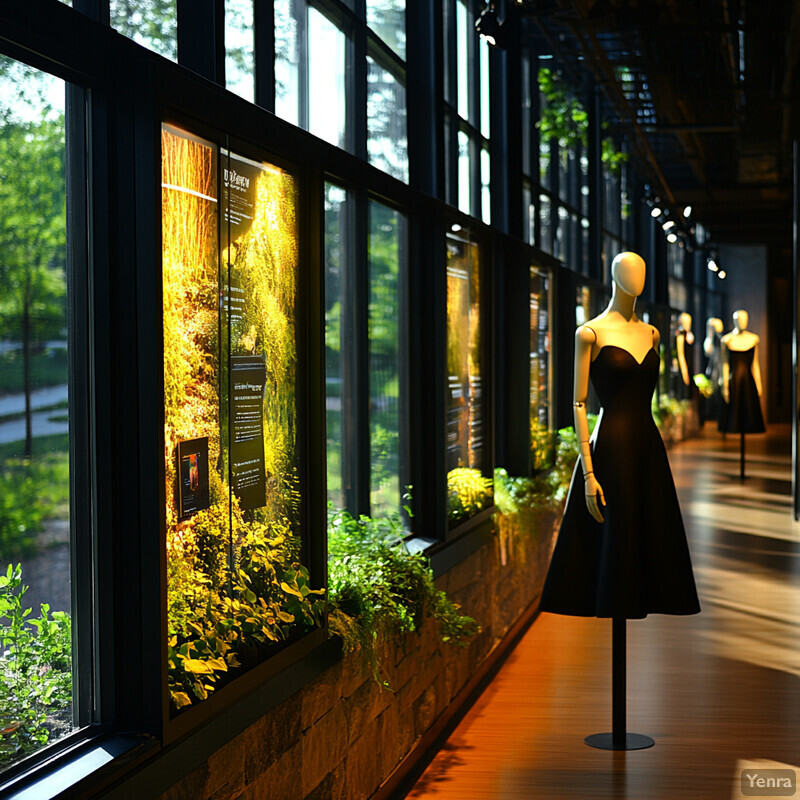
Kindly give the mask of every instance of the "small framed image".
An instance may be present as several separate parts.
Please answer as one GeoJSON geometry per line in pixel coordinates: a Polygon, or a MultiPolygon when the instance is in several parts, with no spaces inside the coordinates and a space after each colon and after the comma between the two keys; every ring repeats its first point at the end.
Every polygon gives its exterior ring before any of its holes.
{"type": "Polygon", "coordinates": [[[195,439],[180,441],[176,449],[177,496],[178,520],[185,520],[199,511],[209,507],[208,440],[207,436],[195,439]]]}

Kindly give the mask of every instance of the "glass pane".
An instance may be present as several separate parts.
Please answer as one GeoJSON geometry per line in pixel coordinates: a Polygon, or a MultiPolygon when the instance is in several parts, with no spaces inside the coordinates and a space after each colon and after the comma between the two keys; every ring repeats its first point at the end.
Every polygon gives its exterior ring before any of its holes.
{"type": "Polygon", "coordinates": [[[550,323],[549,300],[549,276],[545,273],[531,266],[530,273],[530,386],[529,392],[530,402],[530,427],[531,469],[535,471],[542,470],[552,466],[554,456],[552,443],[549,436],[550,428],[550,414],[549,405],[551,372],[550,367],[550,323]]]}
{"type": "Polygon", "coordinates": [[[456,65],[457,87],[457,112],[465,120],[470,120],[469,93],[471,83],[469,79],[469,36],[474,32],[469,30],[469,21],[467,8],[463,0],[457,0],[456,7],[456,65]]]}
{"type": "Polygon", "coordinates": [[[373,59],[367,57],[368,75],[367,115],[368,119],[368,156],[369,162],[393,176],[403,181],[408,181],[408,159],[406,115],[406,89],[391,73],[381,68],[373,59]]]}
{"type": "Polygon", "coordinates": [[[458,131],[458,208],[465,213],[470,214],[472,209],[471,196],[471,176],[470,141],[468,135],[462,131],[458,131]]]}
{"type": "Polygon", "coordinates": [[[367,24],[378,36],[402,58],[406,57],[406,37],[405,0],[366,0],[367,24]]]}
{"type": "Polygon", "coordinates": [[[539,195],[540,221],[540,240],[538,244],[541,249],[548,253],[552,253],[552,215],[550,198],[546,195],[539,195]]]}
{"type": "Polygon", "coordinates": [[[452,526],[492,505],[492,481],[483,475],[488,466],[484,440],[483,369],[480,284],[481,280],[479,245],[453,235],[447,235],[447,248],[447,451],[449,521],[452,526]]]}
{"type": "Polygon", "coordinates": [[[523,186],[522,210],[523,216],[523,240],[530,244],[534,244],[535,218],[535,207],[533,206],[531,189],[527,181],[523,186]]]}
{"type": "Polygon", "coordinates": [[[69,448],[70,415],[68,350],[69,346],[65,166],[65,82],[4,57],[0,57],[0,316],[0,731],[0,771],[72,731],[72,673],[69,448]]]}
{"type": "Polygon", "coordinates": [[[480,115],[480,128],[482,136],[486,138],[490,138],[490,84],[489,61],[489,44],[485,39],[481,38],[479,42],[481,94],[480,99],[481,106],[480,115]]]}
{"type": "Polygon", "coordinates": [[[490,190],[491,178],[491,163],[489,151],[486,149],[481,149],[481,213],[482,221],[489,225],[491,221],[491,194],[490,190]]]}
{"type": "Polygon", "coordinates": [[[225,0],[225,38],[226,56],[225,75],[227,89],[252,102],[255,100],[254,21],[253,0],[225,0]]]}
{"type": "Polygon", "coordinates": [[[298,267],[297,186],[291,174],[269,164],[250,161],[167,125],[162,129],[162,204],[166,514],[168,605],[168,675],[173,714],[206,698],[244,669],[267,658],[321,622],[321,594],[309,590],[308,570],[300,564],[301,492],[296,444],[298,419],[295,397],[297,362],[295,323],[296,281],[298,267]]]}
{"type": "Polygon", "coordinates": [[[345,148],[346,113],[347,109],[345,81],[346,36],[330,20],[311,6],[308,10],[308,34],[309,38],[308,57],[309,84],[308,95],[309,117],[308,131],[338,147],[345,148]]]}
{"type": "Polygon", "coordinates": [[[369,284],[370,288],[369,315],[370,446],[371,454],[370,479],[370,513],[373,517],[399,511],[401,503],[400,422],[401,377],[400,372],[400,325],[405,311],[402,303],[401,276],[404,240],[404,218],[400,213],[371,200],[369,214],[369,284]]]}
{"type": "Polygon", "coordinates": [[[300,44],[305,35],[305,9],[298,10],[299,17],[295,17],[294,12],[298,5],[291,0],[274,0],[275,70],[275,103],[276,115],[297,126],[301,126],[300,109],[300,65],[301,57],[300,44]]]}
{"type": "Polygon", "coordinates": [[[112,27],[122,34],[153,51],[177,62],[177,0],[110,0],[110,22],[112,27]]]}
{"type": "Polygon", "coordinates": [[[327,463],[327,480],[328,500],[337,508],[345,508],[345,492],[342,455],[344,447],[343,418],[346,404],[350,399],[345,396],[344,360],[352,349],[352,332],[344,330],[345,320],[342,307],[346,297],[343,292],[344,272],[349,261],[347,233],[347,195],[344,189],[326,183],[325,199],[325,336],[327,463]]]}

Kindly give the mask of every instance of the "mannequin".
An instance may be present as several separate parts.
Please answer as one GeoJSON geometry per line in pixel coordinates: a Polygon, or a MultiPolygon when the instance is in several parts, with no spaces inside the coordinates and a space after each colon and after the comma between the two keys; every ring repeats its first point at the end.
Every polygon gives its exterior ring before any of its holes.
{"type": "Polygon", "coordinates": [[[711,395],[705,399],[704,405],[706,410],[704,415],[706,419],[720,419],[722,406],[721,401],[721,387],[722,377],[720,336],[723,330],[723,323],[721,319],[711,316],[706,323],[706,337],[703,343],[703,350],[706,357],[706,363],[705,374],[711,386],[711,395]]]}
{"type": "Polygon", "coordinates": [[[722,320],[716,317],[712,317],[707,319],[706,328],[706,337],[703,344],[703,348],[707,361],[705,373],[712,385],[713,390],[716,394],[720,387],[722,378],[721,370],[720,337],[724,328],[722,320]]]}
{"type": "Polygon", "coordinates": [[[692,321],[691,315],[685,312],[680,314],[678,331],[676,337],[676,346],[679,369],[684,389],[684,396],[690,398],[693,394],[693,373],[694,369],[693,354],[693,347],[695,343],[695,338],[691,329],[692,321]]]}
{"type": "Polygon", "coordinates": [[[579,452],[561,526],[540,602],[541,610],[575,615],[613,618],[613,676],[614,732],[587,738],[589,744],[607,749],[637,749],[653,745],[652,738],[625,733],[625,623],[628,618],[643,618],[650,613],[693,614],[700,610],[678,501],[663,442],[653,420],[650,404],[659,374],[658,330],[636,317],[635,304],[644,287],[646,268],[642,257],[628,251],[615,257],[611,269],[613,282],[611,303],[600,315],[578,328],[575,335],[574,416],[579,452]],[[589,437],[586,407],[590,376],[603,408],[593,435],[589,437]]]}
{"type": "Polygon", "coordinates": [[[760,402],[762,386],[758,355],[759,336],[748,330],[749,314],[745,309],[739,309],[733,313],[734,329],[721,338],[722,392],[725,405],[719,428],[723,432],[741,433],[740,468],[740,476],[743,481],[745,476],[744,437],[746,433],[765,432],[765,427],[760,402]]]}

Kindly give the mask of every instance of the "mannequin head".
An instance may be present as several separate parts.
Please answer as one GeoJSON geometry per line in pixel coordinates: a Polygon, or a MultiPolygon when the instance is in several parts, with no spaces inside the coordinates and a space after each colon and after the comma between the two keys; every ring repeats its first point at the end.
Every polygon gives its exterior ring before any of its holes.
{"type": "Polygon", "coordinates": [[[721,334],[724,328],[724,325],[721,319],[714,317],[712,317],[707,319],[707,331],[709,335],[715,332],[721,334]]]}
{"type": "Polygon", "coordinates": [[[611,269],[612,279],[616,287],[632,297],[638,297],[642,293],[645,282],[646,266],[644,260],[638,255],[632,252],[624,252],[617,255],[612,262],[611,269]]]}
{"type": "Polygon", "coordinates": [[[739,309],[733,313],[733,320],[735,328],[740,331],[744,331],[747,329],[749,322],[749,315],[747,311],[742,309],[739,309]]]}
{"type": "Polygon", "coordinates": [[[682,331],[690,331],[692,324],[692,318],[690,314],[686,312],[682,312],[679,317],[679,325],[682,331]]]}

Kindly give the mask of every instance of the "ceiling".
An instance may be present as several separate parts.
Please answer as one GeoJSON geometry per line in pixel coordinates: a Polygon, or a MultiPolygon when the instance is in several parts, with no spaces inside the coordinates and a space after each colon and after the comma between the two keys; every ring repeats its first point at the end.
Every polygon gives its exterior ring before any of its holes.
{"type": "Polygon", "coordinates": [[[667,204],[679,209],[688,204],[717,242],[762,242],[786,247],[792,244],[792,143],[800,125],[798,97],[798,60],[800,56],[800,2],[796,0],[523,0],[521,7],[527,34],[537,52],[555,54],[579,82],[590,73],[601,87],[607,115],[629,136],[640,172],[648,177],[652,190],[667,204]]]}

